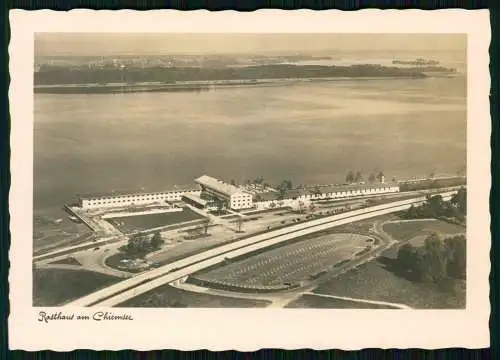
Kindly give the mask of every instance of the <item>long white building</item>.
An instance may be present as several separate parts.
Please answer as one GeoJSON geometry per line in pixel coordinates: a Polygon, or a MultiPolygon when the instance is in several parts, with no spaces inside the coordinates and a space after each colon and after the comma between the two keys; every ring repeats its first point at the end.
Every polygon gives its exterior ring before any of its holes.
{"type": "Polygon", "coordinates": [[[381,194],[396,193],[400,191],[399,183],[378,183],[376,184],[330,185],[320,186],[313,188],[292,189],[287,191],[283,199],[278,199],[278,193],[267,193],[258,195],[258,200],[254,200],[254,203],[259,210],[277,207],[289,206],[294,207],[300,202],[304,204],[308,204],[312,201],[330,200],[347,198],[351,198],[363,196],[373,196],[381,194]]]}
{"type": "Polygon", "coordinates": [[[206,194],[223,202],[224,207],[236,210],[243,209],[248,209],[253,207],[253,195],[235,186],[207,175],[203,175],[194,181],[201,187],[202,194],[206,194]]]}
{"type": "Polygon", "coordinates": [[[155,204],[164,205],[169,202],[174,202],[181,201],[183,195],[189,194],[194,195],[199,195],[202,191],[194,189],[188,189],[186,190],[172,190],[168,191],[136,193],[132,192],[123,192],[119,193],[115,192],[100,194],[83,195],[79,196],[79,204],[81,208],[86,209],[109,208],[115,208],[137,205],[144,205],[155,204]]]}

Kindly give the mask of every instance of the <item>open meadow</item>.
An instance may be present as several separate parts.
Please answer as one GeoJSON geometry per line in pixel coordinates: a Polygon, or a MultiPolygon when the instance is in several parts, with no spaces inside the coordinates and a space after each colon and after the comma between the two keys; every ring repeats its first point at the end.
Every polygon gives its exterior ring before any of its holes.
{"type": "Polygon", "coordinates": [[[102,288],[106,287],[122,280],[121,278],[90,271],[81,270],[45,269],[38,269],[33,271],[33,302],[35,306],[58,306],[102,288]]]}

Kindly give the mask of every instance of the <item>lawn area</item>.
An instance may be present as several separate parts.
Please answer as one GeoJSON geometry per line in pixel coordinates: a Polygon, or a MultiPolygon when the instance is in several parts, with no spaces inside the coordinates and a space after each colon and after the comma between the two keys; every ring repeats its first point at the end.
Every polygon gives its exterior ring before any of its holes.
{"type": "Polygon", "coordinates": [[[207,308],[216,308],[220,307],[231,308],[244,308],[263,307],[267,306],[269,302],[261,300],[242,299],[190,292],[178,289],[168,285],[164,285],[129,300],[116,307],[184,307],[207,308]]]}
{"type": "Polygon", "coordinates": [[[453,280],[441,285],[412,282],[391,269],[390,263],[391,259],[382,256],[377,259],[362,265],[338,277],[321,284],[313,291],[317,293],[371,300],[393,302],[407,305],[414,308],[430,309],[465,308],[466,300],[465,281],[453,280]]]}
{"type": "Polygon", "coordinates": [[[124,233],[128,233],[150,229],[165,226],[172,225],[195,220],[203,219],[203,216],[202,216],[188,208],[184,208],[183,211],[160,213],[158,214],[134,215],[123,217],[106,219],[107,221],[124,233]]]}
{"type": "Polygon", "coordinates": [[[321,308],[340,309],[395,309],[389,306],[358,302],[340,299],[328,298],[307,294],[304,294],[292,302],[287,305],[286,308],[316,308],[323,309],[321,308]]]}
{"type": "Polygon", "coordinates": [[[78,298],[122,280],[121,278],[116,277],[90,271],[51,269],[37,269],[33,271],[33,302],[34,306],[57,306],[78,298]]]}
{"type": "Polygon", "coordinates": [[[439,220],[419,220],[415,221],[394,222],[388,223],[383,226],[384,231],[385,231],[395,239],[400,240],[409,240],[418,236],[428,235],[434,232],[440,233],[444,235],[456,234],[461,233],[465,233],[465,228],[457,225],[452,224],[439,220]]]}
{"type": "Polygon", "coordinates": [[[105,259],[105,264],[110,267],[116,269],[123,271],[126,271],[132,273],[138,273],[142,272],[146,269],[132,266],[127,266],[127,263],[123,263],[122,260],[126,260],[131,261],[129,260],[134,259],[134,257],[126,256],[128,255],[122,252],[117,253],[110,256],[105,259]]]}

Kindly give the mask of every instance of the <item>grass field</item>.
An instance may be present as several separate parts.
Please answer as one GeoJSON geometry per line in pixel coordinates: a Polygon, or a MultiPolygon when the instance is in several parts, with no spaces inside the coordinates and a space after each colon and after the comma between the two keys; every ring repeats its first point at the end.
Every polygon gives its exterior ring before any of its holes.
{"type": "Polygon", "coordinates": [[[393,309],[393,307],[382,305],[366,303],[359,302],[340,299],[327,298],[308,294],[304,294],[297,299],[287,305],[286,308],[319,308],[348,309],[393,309]]]}
{"type": "Polygon", "coordinates": [[[203,219],[203,217],[197,213],[185,207],[182,212],[175,212],[132,216],[106,219],[109,222],[121,231],[125,233],[130,233],[136,231],[141,231],[164,226],[172,225],[195,220],[203,219]]]}
{"type": "Polygon", "coordinates": [[[439,309],[452,308],[465,308],[466,300],[465,282],[452,280],[447,283],[441,285],[412,282],[396,272],[391,270],[391,267],[386,265],[388,260],[384,256],[363,265],[322,284],[313,291],[317,293],[371,300],[392,302],[404,304],[414,308],[435,308],[439,309]]]}
{"type": "Polygon", "coordinates": [[[388,223],[383,226],[384,231],[385,231],[394,238],[401,241],[413,239],[418,236],[428,235],[434,232],[440,233],[445,235],[463,233],[465,232],[465,228],[463,227],[438,220],[420,220],[416,221],[412,221],[394,222],[388,223]]]}
{"type": "Polygon", "coordinates": [[[121,278],[88,271],[81,271],[54,269],[38,269],[33,271],[33,302],[34,306],[57,306],[65,303],[122,280],[121,278]]]}
{"type": "Polygon", "coordinates": [[[227,307],[238,308],[243,308],[264,307],[270,303],[262,300],[257,300],[243,299],[219,296],[189,292],[172,287],[168,285],[164,285],[127,301],[117,306],[120,307],[186,307],[209,308],[227,307]]]}

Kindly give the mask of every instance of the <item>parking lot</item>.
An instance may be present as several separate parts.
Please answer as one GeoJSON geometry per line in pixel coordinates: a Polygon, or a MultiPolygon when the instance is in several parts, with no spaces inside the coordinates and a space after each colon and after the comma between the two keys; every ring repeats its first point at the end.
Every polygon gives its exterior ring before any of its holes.
{"type": "Polygon", "coordinates": [[[297,242],[266,251],[232,263],[212,269],[204,273],[198,274],[195,277],[201,280],[208,281],[250,285],[276,285],[306,281],[320,273],[332,269],[337,264],[354,256],[365,249],[373,243],[372,239],[366,236],[354,234],[331,234],[297,242]]]}

